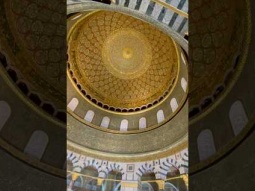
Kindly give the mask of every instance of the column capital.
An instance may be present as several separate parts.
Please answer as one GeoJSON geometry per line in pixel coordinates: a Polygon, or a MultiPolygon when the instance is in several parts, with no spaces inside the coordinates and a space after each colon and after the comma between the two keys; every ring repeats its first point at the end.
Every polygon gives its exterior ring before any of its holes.
{"type": "Polygon", "coordinates": [[[160,179],[158,180],[156,180],[156,182],[158,186],[159,190],[164,190],[165,188],[165,181],[160,179]]]}
{"type": "Polygon", "coordinates": [[[186,186],[188,189],[189,182],[189,178],[188,174],[184,174],[180,176],[183,178],[181,179],[183,179],[186,186]]]}
{"type": "Polygon", "coordinates": [[[76,181],[79,176],[79,174],[77,173],[72,173],[72,180],[75,181],[76,181]]]}
{"type": "Polygon", "coordinates": [[[104,179],[102,178],[98,178],[97,181],[97,185],[100,186],[103,184],[104,179]]]}

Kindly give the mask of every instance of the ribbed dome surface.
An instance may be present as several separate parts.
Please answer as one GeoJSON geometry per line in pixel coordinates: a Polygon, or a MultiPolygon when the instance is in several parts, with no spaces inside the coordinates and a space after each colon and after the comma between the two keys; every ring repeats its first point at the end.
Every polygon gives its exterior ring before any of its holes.
{"type": "Polygon", "coordinates": [[[84,17],[74,26],[69,35],[69,56],[70,70],[72,75],[77,81],[83,91],[95,103],[101,106],[106,105],[110,107],[123,109],[136,108],[151,104],[157,103],[161,100],[171,91],[178,72],[178,63],[176,47],[172,39],[168,36],[153,26],[135,18],[117,12],[101,11],[84,17]]]}

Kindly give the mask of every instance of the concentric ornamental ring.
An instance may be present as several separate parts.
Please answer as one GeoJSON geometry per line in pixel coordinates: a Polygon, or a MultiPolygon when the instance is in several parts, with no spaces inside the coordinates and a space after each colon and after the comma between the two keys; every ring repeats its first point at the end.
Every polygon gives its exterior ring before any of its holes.
{"type": "Polygon", "coordinates": [[[92,104],[96,103],[98,106],[116,111],[129,110],[143,110],[162,101],[172,90],[178,75],[178,55],[176,46],[173,40],[167,35],[159,30],[154,26],[133,17],[116,12],[102,11],[98,11],[81,18],[72,28],[69,33],[69,62],[72,75],[83,91],[87,98],[93,100],[92,104]]]}
{"type": "Polygon", "coordinates": [[[141,33],[135,30],[129,29],[122,29],[113,33],[106,41],[103,47],[102,52],[103,62],[110,73],[111,73],[118,78],[123,79],[134,79],[139,77],[145,73],[151,65],[152,55],[152,48],[146,37],[141,33]]]}

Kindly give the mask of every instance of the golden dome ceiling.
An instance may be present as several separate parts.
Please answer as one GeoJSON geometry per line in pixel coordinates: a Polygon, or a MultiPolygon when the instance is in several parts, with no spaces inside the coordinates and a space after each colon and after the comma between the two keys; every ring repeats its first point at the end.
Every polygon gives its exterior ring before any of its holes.
{"type": "Polygon", "coordinates": [[[170,37],[153,26],[147,23],[137,19],[120,13],[107,11],[99,11],[88,15],[79,20],[72,28],[69,33],[68,41],[69,47],[68,51],[69,59],[69,70],[70,74],[77,86],[84,95],[98,105],[105,108],[113,108],[116,110],[127,109],[146,108],[160,101],[171,92],[178,74],[179,62],[175,44],[170,37]]]}
{"type": "Polygon", "coordinates": [[[84,155],[98,158],[103,157],[115,161],[143,161],[171,155],[187,147],[187,133],[188,111],[187,107],[188,81],[188,66],[186,58],[179,41],[173,42],[174,36],[171,30],[167,30],[146,17],[135,12],[126,12],[119,7],[112,9],[111,7],[97,4],[96,7],[84,6],[81,13],[79,6],[69,7],[75,13],[68,18],[68,54],[67,107],[67,127],[68,149],[78,151],[84,155]]]}

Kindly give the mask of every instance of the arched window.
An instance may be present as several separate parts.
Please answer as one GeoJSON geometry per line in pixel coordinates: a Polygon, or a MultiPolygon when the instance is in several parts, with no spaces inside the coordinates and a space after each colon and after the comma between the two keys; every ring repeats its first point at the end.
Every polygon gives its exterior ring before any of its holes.
{"type": "Polygon", "coordinates": [[[211,130],[207,129],[205,130],[204,130],[198,135],[197,142],[199,155],[200,161],[204,160],[208,158],[213,155],[216,151],[215,147],[214,140],[211,130]]]}
{"type": "Polygon", "coordinates": [[[154,190],[151,184],[147,182],[143,182],[142,185],[142,191],[154,191],[154,190]]]}
{"type": "Polygon", "coordinates": [[[34,132],[31,137],[24,150],[25,153],[30,155],[36,158],[41,159],[47,146],[49,140],[48,135],[44,132],[40,130],[38,130],[34,132]]]}
{"type": "Polygon", "coordinates": [[[88,110],[84,118],[86,121],[91,122],[92,122],[93,119],[95,114],[94,111],[90,110],[88,110]]]}
{"type": "Polygon", "coordinates": [[[159,123],[165,120],[165,118],[163,110],[159,110],[157,113],[157,122],[159,123]]]}
{"type": "Polygon", "coordinates": [[[168,182],[165,183],[165,187],[164,191],[179,191],[172,183],[168,182]]]}
{"type": "Polygon", "coordinates": [[[233,130],[235,135],[238,135],[246,125],[248,122],[248,118],[244,109],[242,102],[238,100],[232,104],[229,112],[229,116],[232,127],[233,130]]]}
{"type": "Polygon", "coordinates": [[[187,82],[185,78],[182,78],[181,81],[181,86],[184,91],[185,93],[187,89],[187,82]]]}
{"type": "Polygon", "coordinates": [[[0,101],[0,132],[1,130],[2,129],[9,118],[11,114],[11,109],[8,103],[4,101],[0,101]]]}
{"type": "Polygon", "coordinates": [[[109,126],[110,120],[110,118],[105,116],[106,117],[103,117],[102,121],[100,126],[106,128],[110,127],[109,126]]]}
{"type": "Polygon", "coordinates": [[[120,187],[121,189],[119,182],[120,184],[120,180],[122,180],[122,173],[118,171],[113,170],[111,171],[107,174],[107,179],[109,180],[104,181],[103,185],[102,186],[102,190],[105,191],[120,191],[120,187]]]}
{"type": "Polygon", "coordinates": [[[88,166],[83,169],[82,168],[81,174],[85,175],[83,177],[83,183],[82,187],[87,189],[85,190],[87,191],[96,191],[97,189],[97,180],[90,177],[98,177],[98,170],[93,166],[88,166]]]}
{"type": "Polygon", "coordinates": [[[156,180],[155,173],[151,172],[144,172],[146,173],[141,176],[142,186],[142,191],[150,191],[159,190],[158,185],[156,182],[148,182],[146,181],[151,181],[156,180]]]}
{"type": "Polygon", "coordinates": [[[147,126],[146,122],[146,118],[145,117],[141,117],[143,118],[140,118],[139,123],[139,129],[143,129],[146,128],[146,124],[147,126]]]}
{"type": "Polygon", "coordinates": [[[178,106],[178,104],[176,98],[172,98],[170,102],[170,105],[173,113],[174,112],[177,110],[178,106]]]}
{"type": "Polygon", "coordinates": [[[87,190],[85,191],[97,191],[97,180],[92,178],[82,177],[86,179],[84,182],[85,182],[83,187],[87,190]]]}
{"type": "Polygon", "coordinates": [[[128,127],[128,120],[124,119],[121,121],[120,127],[120,131],[127,131],[128,127]]]}
{"type": "Polygon", "coordinates": [[[73,98],[69,103],[67,106],[71,111],[74,111],[77,107],[79,103],[79,102],[77,98],[73,98]]]}
{"type": "Polygon", "coordinates": [[[182,178],[178,178],[176,177],[180,177],[180,170],[176,167],[175,166],[171,166],[167,174],[165,185],[165,191],[177,191],[188,190],[184,181],[182,178]]]}

